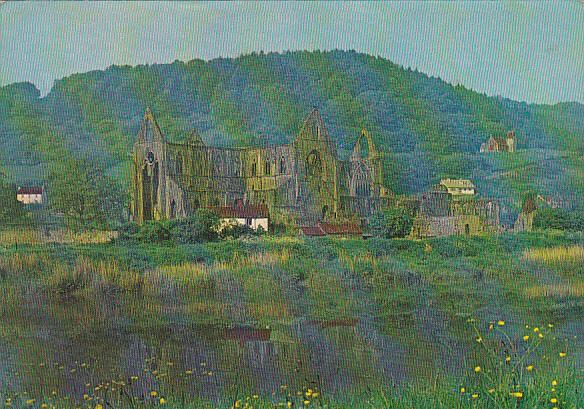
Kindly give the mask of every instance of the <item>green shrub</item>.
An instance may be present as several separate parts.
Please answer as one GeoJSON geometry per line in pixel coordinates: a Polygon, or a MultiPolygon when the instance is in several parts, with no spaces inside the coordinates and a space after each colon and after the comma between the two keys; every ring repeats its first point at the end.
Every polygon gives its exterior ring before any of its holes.
{"type": "Polygon", "coordinates": [[[137,223],[132,222],[126,223],[122,225],[118,228],[118,239],[124,241],[138,240],[140,232],[140,227],[137,223]]]}
{"type": "Polygon", "coordinates": [[[260,227],[262,230],[260,233],[259,228],[257,232],[247,225],[243,225],[236,223],[227,226],[223,228],[219,234],[221,238],[237,238],[245,236],[251,236],[260,235],[263,231],[263,228],[260,227]]]}
{"type": "Polygon", "coordinates": [[[534,218],[533,227],[537,229],[550,229],[567,230],[584,231],[584,212],[578,211],[569,212],[563,209],[543,208],[538,210],[534,218]]]}
{"type": "Polygon", "coordinates": [[[198,209],[193,216],[187,218],[171,220],[168,224],[171,239],[177,243],[186,244],[198,243],[208,241],[212,241],[217,239],[220,222],[219,218],[217,214],[207,209],[198,209]]]}
{"type": "Polygon", "coordinates": [[[392,208],[379,212],[372,216],[369,222],[369,227],[372,234],[379,237],[391,238],[404,237],[410,233],[413,225],[413,218],[407,210],[402,208],[392,208]]]}
{"type": "Polygon", "coordinates": [[[161,243],[170,240],[171,236],[167,223],[159,221],[146,221],[141,227],[139,233],[138,239],[143,242],[150,243],[161,243]]]}

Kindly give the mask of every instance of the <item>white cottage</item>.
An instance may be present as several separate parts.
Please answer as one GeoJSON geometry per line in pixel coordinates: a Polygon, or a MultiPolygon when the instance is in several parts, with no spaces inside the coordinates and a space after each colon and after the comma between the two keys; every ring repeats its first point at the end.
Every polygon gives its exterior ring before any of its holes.
{"type": "Polygon", "coordinates": [[[43,200],[44,188],[42,187],[36,187],[18,187],[17,192],[17,201],[22,203],[26,205],[31,204],[42,204],[43,200]]]}
{"type": "Polygon", "coordinates": [[[477,192],[474,184],[470,180],[464,179],[443,179],[440,181],[440,185],[444,186],[447,190],[453,197],[474,196],[477,192]]]}
{"type": "Polygon", "coordinates": [[[269,215],[268,208],[264,205],[247,205],[238,201],[235,206],[228,206],[216,207],[214,209],[221,219],[221,228],[234,223],[247,226],[256,231],[260,226],[264,231],[268,231],[269,221],[269,215]]]}

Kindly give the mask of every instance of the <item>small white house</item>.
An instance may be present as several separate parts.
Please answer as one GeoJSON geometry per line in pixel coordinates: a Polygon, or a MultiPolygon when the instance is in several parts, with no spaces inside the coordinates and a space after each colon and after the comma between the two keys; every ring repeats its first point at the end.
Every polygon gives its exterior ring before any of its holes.
{"type": "Polygon", "coordinates": [[[215,208],[215,210],[219,216],[221,221],[220,229],[234,223],[247,226],[256,231],[260,227],[262,227],[264,231],[268,231],[269,221],[269,213],[267,207],[263,205],[253,206],[255,205],[245,205],[239,202],[234,206],[226,206],[215,208]]]}
{"type": "Polygon", "coordinates": [[[440,181],[440,185],[444,186],[451,195],[456,196],[473,196],[477,193],[474,184],[470,180],[464,179],[443,179],[440,181]]]}
{"type": "Polygon", "coordinates": [[[17,192],[17,201],[22,203],[26,205],[31,204],[43,204],[43,195],[44,191],[43,187],[18,187],[17,192]]]}

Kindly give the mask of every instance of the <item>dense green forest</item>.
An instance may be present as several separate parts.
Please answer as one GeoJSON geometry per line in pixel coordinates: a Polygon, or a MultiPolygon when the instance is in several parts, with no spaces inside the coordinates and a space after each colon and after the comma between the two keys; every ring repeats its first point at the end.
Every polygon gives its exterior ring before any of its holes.
{"type": "Polygon", "coordinates": [[[255,145],[265,143],[284,143],[294,138],[306,116],[314,106],[319,108],[342,157],[352,147],[362,126],[367,128],[385,156],[386,183],[396,193],[415,193],[423,191],[443,177],[472,178],[482,195],[506,199],[512,207],[517,207],[523,194],[528,190],[566,200],[574,206],[581,206],[584,189],[584,105],[577,103],[537,105],[488,96],[397,65],[385,59],[349,51],[317,52],[255,53],[232,59],[223,58],[138,66],[113,66],[105,70],[72,75],[56,81],[50,92],[44,97],[32,83],[17,83],[0,88],[0,155],[11,182],[20,184],[45,182],[58,164],[68,160],[80,159],[108,172],[125,190],[131,148],[146,106],[152,107],[163,130],[169,139],[179,140],[196,128],[208,145],[255,145]],[[479,147],[490,135],[501,136],[511,129],[516,129],[518,152],[514,154],[479,154],[479,147]]]}

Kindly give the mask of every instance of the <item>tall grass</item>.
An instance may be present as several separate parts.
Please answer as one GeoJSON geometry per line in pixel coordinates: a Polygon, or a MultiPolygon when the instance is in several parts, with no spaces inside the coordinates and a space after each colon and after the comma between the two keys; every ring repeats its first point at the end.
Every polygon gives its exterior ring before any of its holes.
{"type": "Polygon", "coordinates": [[[562,246],[539,248],[533,248],[524,250],[523,259],[536,265],[542,265],[559,271],[568,276],[575,276],[584,273],[584,246],[576,245],[572,246],[562,246]]]}
{"type": "Polygon", "coordinates": [[[24,227],[17,229],[0,229],[0,246],[10,246],[28,244],[46,244],[50,243],[73,244],[100,244],[107,243],[118,236],[115,231],[86,231],[78,232],[66,229],[58,229],[47,231],[41,229],[24,227]]]}
{"type": "MultiPolygon", "coordinates": [[[[330,395],[324,389],[308,396],[306,389],[253,397],[258,391],[241,391],[232,398],[186,400],[178,382],[185,382],[185,374],[168,367],[164,378],[156,378],[157,396],[121,395],[91,392],[84,406],[158,407],[162,396],[165,407],[232,407],[236,401],[256,408],[291,407],[350,408],[547,408],[554,397],[566,403],[557,407],[582,407],[582,373],[568,364],[575,361],[575,354],[557,364],[558,352],[553,333],[516,328],[505,335],[495,323],[494,328],[476,336],[491,341],[485,351],[482,344],[466,338],[470,330],[460,330],[467,315],[477,311],[543,318],[549,316],[546,307],[563,308],[567,299],[580,312],[584,286],[578,275],[568,275],[566,271],[577,271],[583,256],[583,245],[556,237],[529,238],[528,248],[522,247],[523,236],[514,236],[502,245],[499,238],[483,237],[466,244],[459,238],[424,242],[379,240],[309,240],[267,237],[260,240],[219,242],[192,246],[120,246],[116,244],[31,246],[0,250],[0,288],[5,296],[0,306],[7,327],[0,333],[9,338],[13,327],[23,328],[13,306],[28,301],[35,292],[46,294],[51,304],[44,311],[65,327],[99,329],[109,324],[140,332],[141,340],[150,337],[156,345],[166,343],[175,326],[206,324],[217,326],[270,326],[283,339],[287,339],[298,318],[337,323],[362,322],[370,317],[377,332],[406,350],[400,364],[410,370],[414,361],[433,362],[443,336],[453,336],[464,345],[464,355],[450,357],[468,367],[468,375],[448,379],[432,368],[432,382],[413,383],[394,388],[380,386],[330,395]],[[546,349],[522,358],[541,332],[550,343],[546,349]],[[548,272],[553,279],[559,271],[567,280],[546,281],[549,277],[531,274],[537,269],[548,272]],[[506,363],[503,346],[513,353],[510,364],[506,363]],[[551,382],[555,380],[559,384],[553,396],[551,382]],[[523,334],[530,336],[530,342],[522,341],[523,334]],[[61,302],[75,297],[77,303],[61,302]],[[473,371],[474,366],[481,366],[479,374],[473,371]],[[72,311],[71,304],[81,311],[72,311]]],[[[343,369],[351,373],[370,360],[366,337],[358,333],[349,333],[326,327],[318,334],[343,356],[343,369]]],[[[32,407],[45,403],[66,408],[76,406],[75,401],[39,393],[32,407]]],[[[26,406],[26,398],[0,390],[16,406],[26,406]]],[[[570,322],[569,310],[565,309],[556,315],[570,322]]],[[[284,362],[279,369],[293,371],[293,364],[284,362]]],[[[28,327],[12,334],[38,333],[28,327]]],[[[95,343],[106,343],[96,336],[95,343]]]]}

